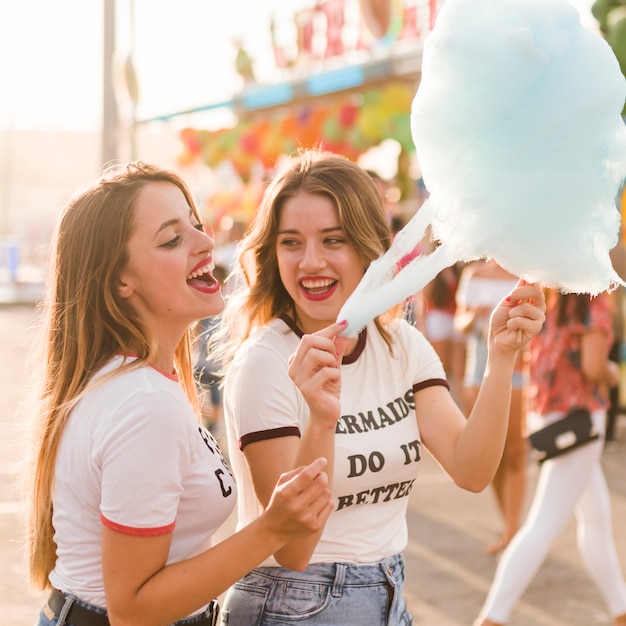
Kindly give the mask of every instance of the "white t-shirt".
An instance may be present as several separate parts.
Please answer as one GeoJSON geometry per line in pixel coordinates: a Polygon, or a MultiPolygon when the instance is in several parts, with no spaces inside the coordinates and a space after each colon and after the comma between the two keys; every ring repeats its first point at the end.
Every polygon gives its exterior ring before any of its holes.
{"type": "MultiPolygon", "coordinates": [[[[167,563],[177,562],[195,555],[209,547],[211,537],[231,513],[236,501],[236,491],[233,478],[213,437],[198,421],[176,377],[167,375],[149,366],[143,366],[113,376],[96,385],[81,398],[73,410],[63,434],[57,458],[53,496],[55,539],[58,548],[56,565],[50,576],[51,585],[101,607],[106,607],[101,564],[101,524],[122,533],[140,536],[151,536],[173,532],[167,563]]],[[[96,377],[119,367],[123,360],[117,356],[96,377]]]]}
{"type": "MultiPolygon", "coordinates": [[[[342,369],[341,416],[336,429],[336,449],[333,492],[335,506],[310,562],[330,562],[337,561],[371,563],[402,551],[407,543],[406,511],[410,492],[417,474],[421,443],[414,407],[414,390],[434,384],[447,385],[441,363],[433,348],[416,328],[401,320],[394,334],[394,359],[389,354],[388,347],[373,323],[367,326],[366,340],[348,357],[344,358],[342,369]]],[[[301,433],[309,417],[308,405],[287,374],[287,361],[299,343],[299,337],[284,321],[276,319],[252,335],[239,351],[227,372],[224,397],[230,459],[238,484],[238,526],[245,526],[258,516],[261,510],[256,497],[243,453],[238,446],[258,439],[301,433]]],[[[270,559],[265,564],[276,565],[276,560],[270,559]]]]}

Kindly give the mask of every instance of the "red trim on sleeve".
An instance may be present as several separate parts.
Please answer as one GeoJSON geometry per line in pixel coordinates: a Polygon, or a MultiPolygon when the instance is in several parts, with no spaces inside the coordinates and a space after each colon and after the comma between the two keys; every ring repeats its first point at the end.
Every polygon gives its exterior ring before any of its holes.
{"type": "Polygon", "coordinates": [[[175,521],[165,526],[153,528],[139,528],[127,526],[115,523],[107,518],[100,511],[100,519],[103,525],[110,529],[123,534],[135,536],[160,536],[172,532],[175,527],[175,521]]]}
{"type": "Polygon", "coordinates": [[[269,430],[252,432],[242,436],[239,441],[239,449],[243,452],[244,447],[254,442],[289,436],[301,437],[299,427],[293,426],[289,426],[269,430]]]}
{"type": "Polygon", "coordinates": [[[448,381],[444,379],[429,379],[413,385],[413,392],[416,393],[421,390],[429,387],[436,386],[445,386],[449,391],[450,387],[448,381]]]}

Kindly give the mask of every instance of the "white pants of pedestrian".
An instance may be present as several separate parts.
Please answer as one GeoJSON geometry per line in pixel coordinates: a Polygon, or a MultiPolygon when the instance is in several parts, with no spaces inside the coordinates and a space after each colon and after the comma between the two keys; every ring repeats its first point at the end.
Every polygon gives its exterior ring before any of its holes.
{"type": "MultiPolygon", "coordinates": [[[[602,438],[564,455],[545,462],[541,466],[535,495],[525,522],[503,553],[498,565],[494,579],[481,613],[482,617],[503,625],[507,622],[514,607],[542,565],[553,542],[562,532],[574,513],[576,517],[578,548],[585,566],[598,588],[612,616],[626,613],[626,586],[618,558],[614,541],[611,515],[610,496],[601,465],[603,442],[602,438]]],[[[597,428],[604,432],[605,411],[597,411],[592,415],[597,428]]]]}

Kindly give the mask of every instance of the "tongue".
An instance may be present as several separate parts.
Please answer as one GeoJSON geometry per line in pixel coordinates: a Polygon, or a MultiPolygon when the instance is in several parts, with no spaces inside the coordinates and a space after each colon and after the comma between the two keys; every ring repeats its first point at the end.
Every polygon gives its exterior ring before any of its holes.
{"type": "Polygon", "coordinates": [[[210,283],[207,281],[202,280],[198,278],[193,278],[187,281],[187,282],[190,287],[197,289],[206,288],[210,283]]]}

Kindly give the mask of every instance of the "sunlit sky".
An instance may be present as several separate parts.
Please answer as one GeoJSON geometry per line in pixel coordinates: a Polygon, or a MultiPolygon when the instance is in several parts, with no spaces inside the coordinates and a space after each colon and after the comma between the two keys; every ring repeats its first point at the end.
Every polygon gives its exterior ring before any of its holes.
{"type": "MultiPolygon", "coordinates": [[[[117,57],[122,61],[131,50],[140,85],[139,119],[228,99],[241,83],[233,69],[234,37],[242,39],[261,67],[270,65],[269,23],[272,13],[282,19],[293,14],[297,7],[315,4],[314,0],[117,0],[117,57]]],[[[95,129],[99,127],[102,108],[103,0],[0,0],[0,128],[95,129]]],[[[585,10],[592,0],[569,0],[585,10]]],[[[130,106],[120,90],[120,106],[130,106]]]]}
{"type": "MultiPolygon", "coordinates": [[[[131,50],[140,85],[139,117],[147,117],[227,99],[241,83],[233,68],[234,54],[233,39],[240,36],[262,64],[271,53],[269,42],[269,19],[274,12],[291,13],[304,3],[300,0],[134,0],[132,12],[130,0],[116,0],[116,56],[122,61],[131,50]]],[[[97,128],[102,108],[102,64],[104,0],[0,0],[0,127],[31,128],[97,128]]],[[[126,104],[122,90],[119,96],[122,107],[126,104]]]]}

